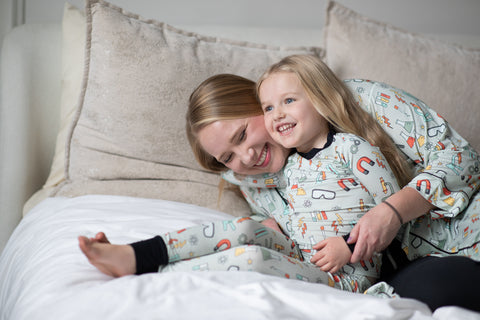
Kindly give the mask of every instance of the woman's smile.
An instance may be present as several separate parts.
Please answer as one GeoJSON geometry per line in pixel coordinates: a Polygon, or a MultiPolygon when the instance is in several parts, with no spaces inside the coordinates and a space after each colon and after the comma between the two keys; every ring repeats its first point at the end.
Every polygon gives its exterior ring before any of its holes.
{"type": "Polygon", "coordinates": [[[290,151],[283,147],[278,143],[274,141],[265,128],[263,115],[243,119],[237,119],[217,121],[208,125],[199,131],[198,138],[205,151],[214,157],[228,168],[239,174],[250,175],[277,172],[283,168],[286,159],[290,151]]]}
{"type": "Polygon", "coordinates": [[[270,158],[270,154],[269,150],[268,145],[265,145],[259,157],[255,166],[260,167],[264,167],[268,165],[270,158]]]}

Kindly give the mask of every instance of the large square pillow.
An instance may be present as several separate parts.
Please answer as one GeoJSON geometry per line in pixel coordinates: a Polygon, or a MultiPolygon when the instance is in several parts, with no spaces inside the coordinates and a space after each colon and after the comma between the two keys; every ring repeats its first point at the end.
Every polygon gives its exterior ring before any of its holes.
{"type": "Polygon", "coordinates": [[[480,126],[478,125],[480,104],[480,50],[465,48],[402,30],[387,24],[370,19],[333,1],[328,4],[324,40],[324,47],[326,51],[326,62],[340,78],[362,78],[384,82],[403,89],[421,99],[449,121],[454,129],[470,142],[475,149],[480,151],[480,126]]]}
{"type": "Polygon", "coordinates": [[[86,4],[87,33],[84,76],[81,96],[66,142],[65,181],[58,186],[53,194],[57,196],[77,196],[87,194],[108,194],[157,198],[184,202],[214,208],[237,215],[248,214],[249,210],[242,198],[232,191],[223,192],[219,206],[217,207],[219,175],[205,171],[196,162],[187,140],[185,132],[185,115],[189,96],[196,86],[209,76],[220,73],[233,73],[255,80],[269,65],[290,54],[301,53],[321,55],[321,48],[286,48],[219,39],[181,30],[157,21],[145,20],[104,1],[92,0],[86,4]]]}

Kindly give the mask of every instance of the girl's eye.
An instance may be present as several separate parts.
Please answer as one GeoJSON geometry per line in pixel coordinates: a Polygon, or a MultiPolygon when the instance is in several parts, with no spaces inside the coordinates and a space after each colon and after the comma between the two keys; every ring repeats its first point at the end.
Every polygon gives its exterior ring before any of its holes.
{"type": "Polygon", "coordinates": [[[292,98],[287,98],[286,100],[285,98],[285,103],[288,104],[292,103],[293,101],[294,103],[294,99],[292,98]]]}
{"type": "Polygon", "coordinates": [[[272,106],[268,106],[264,108],[264,113],[265,113],[269,112],[273,110],[273,107],[272,106]]]}

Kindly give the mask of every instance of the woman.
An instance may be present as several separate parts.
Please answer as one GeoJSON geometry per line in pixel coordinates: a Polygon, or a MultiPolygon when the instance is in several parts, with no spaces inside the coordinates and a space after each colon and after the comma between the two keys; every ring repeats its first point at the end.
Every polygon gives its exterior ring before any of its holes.
{"type": "MultiPolygon", "coordinates": [[[[366,81],[352,80],[346,82],[347,89],[352,92],[359,105],[376,118],[400,149],[413,163],[418,174],[407,186],[389,198],[388,202],[396,209],[397,213],[384,206],[377,206],[364,215],[351,232],[350,243],[357,242],[350,262],[367,259],[386,248],[398,234],[403,244],[393,244],[389,250],[393,251],[394,261],[384,263],[392,266],[393,271],[383,276],[401,296],[416,298],[425,302],[433,309],[443,305],[461,305],[478,310],[479,305],[474,299],[475,293],[458,295],[459,290],[477,290],[467,284],[479,283],[480,267],[478,262],[460,256],[465,254],[479,261],[477,244],[479,240],[477,203],[480,198],[478,191],[479,165],[477,152],[440,117],[419,100],[398,89],[382,84],[366,81]],[[408,257],[416,262],[401,268],[406,260],[402,250],[407,250],[408,257]],[[432,254],[455,256],[448,258],[424,257],[432,254]],[[468,228],[472,230],[469,234],[460,234],[468,228]],[[472,301],[461,301],[466,297],[471,297],[472,301]],[[402,223],[398,223],[398,213],[402,223]]],[[[221,77],[203,83],[191,96],[190,112],[187,116],[187,134],[198,161],[207,169],[219,172],[232,169],[224,175],[230,181],[238,184],[252,207],[258,213],[268,214],[270,210],[283,210],[283,202],[277,191],[281,190],[281,181],[275,181],[276,188],[258,188],[263,181],[271,185],[271,176],[237,177],[232,171],[246,175],[274,172],[284,160],[282,153],[273,148],[262,122],[258,118],[260,111],[253,104],[248,108],[243,108],[252,103],[253,97],[244,101],[222,100],[229,96],[228,92],[216,92],[223,87],[221,77]],[[213,146],[223,147],[219,149],[209,149],[211,140],[213,146]]],[[[248,88],[244,94],[252,94],[248,88]]]]}

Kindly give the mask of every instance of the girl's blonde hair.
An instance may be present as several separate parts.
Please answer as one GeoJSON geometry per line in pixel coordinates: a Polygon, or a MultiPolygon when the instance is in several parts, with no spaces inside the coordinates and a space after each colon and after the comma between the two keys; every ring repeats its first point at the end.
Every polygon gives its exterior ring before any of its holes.
{"type": "Polygon", "coordinates": [[[292,55],[271,66],[261,77],[257,83],[256,88],[257,93],[263,81],[273,73],[282,72],[290,72],[296,75],[312,103],[317,110],[330,124],[338,132],[343,132],[358,135],[379,148],[387,160],[400,186],[406,185],[411,179],[412,172],[406,160],[400,153],[391,139],[373,117],[359,106],[348,88],[319,58],[308,55],[292,55]]]}
{"type": "Polygon", "coordinates": [[[223,120],[227,120],[242,119],[255,116],[262,115],[263,113],[256,97],[255,88],[255,82],[245,78],[231,74],[220,74],[211,77],[202,82],[194,91],[190,97],[188,110],[186,116],[186,130],[188,139],[197,161],[205,168],[211,171],[218,172],[227,170],[227,168],[204,150],[200,144],[198,138],[199,131],[208,125],[216,121],[223,120]]]}

